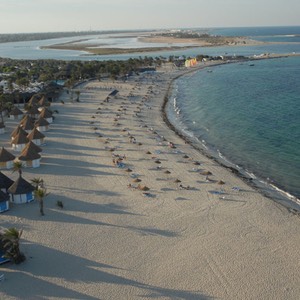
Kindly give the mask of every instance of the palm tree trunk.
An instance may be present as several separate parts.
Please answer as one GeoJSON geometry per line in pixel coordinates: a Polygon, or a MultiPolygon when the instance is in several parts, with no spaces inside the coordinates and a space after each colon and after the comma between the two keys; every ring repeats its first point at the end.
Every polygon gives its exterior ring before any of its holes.
{"type": "Polygon", "coordinates": [[[44,207],[43,203],[43,199],[41,199],[39,200],[40,208],[40,213],[43,217],[44,216],[44,212],[43,205],[44,207]]]}

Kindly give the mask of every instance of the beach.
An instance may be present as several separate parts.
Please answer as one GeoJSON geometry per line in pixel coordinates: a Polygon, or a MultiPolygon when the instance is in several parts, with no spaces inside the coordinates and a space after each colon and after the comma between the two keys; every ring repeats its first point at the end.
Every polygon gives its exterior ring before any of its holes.
{"type": "MultiPolygon", "coordinates": [[[[10,211],[0,215],[2,227],[23,229],[21,248],[27,259],[22,265],[3,265],[0,269],[5,278],[0,284],[0,299],[220,299],[298,299],[300,294],[299,259],[300,238],[298,229],[300,220],[298,214],[264,196],[232,172],[202,154],[173,132],[164,121],[162,107],[171,80],[185,71],[164,68],[152,73],[131,77],[126,81],[91,81],[80,85],[80,102],[72,101],[67,93],[62,94],[60,100],[52,104],[51,109],[56,109],[55,120],[46,133],[46,143],[43,147],[41,168],[23,170],[23,177],[27,180],[38,177],[42,177],[49,194],[45,199],[45,216],[40,216],[37,202],[12,206],[10,211]],[[57,201],[63,201],[64,208],[56,206],[57,201]],[[114,90],[118,91],[117,95],[108,96],[114,90]]],[[[10,150],[10,132],[17,126],[17,121],[7,120],[7,133],[1,136],[1,144],[10,150]]],[[[8,170],[2,172],[13,179],[18,175],[8,170]]]]}

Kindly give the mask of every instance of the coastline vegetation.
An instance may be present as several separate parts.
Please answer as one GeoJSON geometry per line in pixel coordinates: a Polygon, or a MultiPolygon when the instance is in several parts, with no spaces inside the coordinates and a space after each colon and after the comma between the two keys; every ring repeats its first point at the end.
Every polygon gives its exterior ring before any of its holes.
{"type": "Polygon", "coordinates": [[[137,32],[136,31],[128,30],[120,30],[116,31],[110,30],[108,31],[81,31],[59,32],[51,32],[29,33],[22,33],[4,34],[0,34],[0,43],[15,42],[26,41],[41,40],[59,38],[69,37],[82,36],[92,35],[99,34],[125,33],[137,32]]]}

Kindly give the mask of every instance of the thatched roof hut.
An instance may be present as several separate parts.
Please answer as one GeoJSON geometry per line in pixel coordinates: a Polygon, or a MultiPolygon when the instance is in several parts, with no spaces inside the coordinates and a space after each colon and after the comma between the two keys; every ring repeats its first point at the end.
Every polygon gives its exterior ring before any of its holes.
{"type": "Polygon", "coordinates": [[[45,107],[44,107],[41,109],[40,116],[41,117],[48,121],[48,122],[50,125],[53,121],[53,114],[50,110],[45,107]]]}
{"type": "Polygon", "coordinates": [[[13,184],[13,180],[12,180],[4,174],[1,171],[0,173],[0,190],[4,192],[7,192],[8,188],[13,184]]]}
{"type": "Polygon", "coordinates": [[[0,191],[0,213],[9,210],[9,201],[10,197],[9,194],[6,193],[2,191],[0,191]]]}
{"type": "Polygon", "coordinates": [[[42,117],[40,116],[37,121],[36,121],[34,125],[36,126],[37,130],[39,130],[41,132],[47,131],[49,128],[49,122],[42,117]]]}
{"type": "Polygon", "coordinates": [[[23,111],[21,111],[18,107],[14,106],[15,107],[11,110],[10,115],[10,119],[14,120],[17,119],[19,120],[22,119],[23,115],[24,115],[23,111]]]}
{"type": "Polygon", "coordinates": [[[8,190],[11,196],[10,198],[11,202],[18,204],[26,203],[30,202],[34,200],[34,195],[33,190],[34,192],[34,187],[28,182],[20,175],[19,177],[12,185],[8,190]]]}
{"type": "Polygon", "coordinates": [[[36,152],[34,147],[38,147],[33,142],[29,142],[31,143],[26,144],[25,148],[22,151],[18,159],[19,160],[23,162],[25,167],[29,167],[36,168],[40,166],[40,162],[41,156],[38,152],[36,152]],[[36,146],[33,146],[34,145],[36,146]]]}
{"type": "Polygon", "coordinates": [[[28,132],[32,130],[33,130],[34,126],[34,119],[28,115],[25,115],[23,119],[21,120],[20,125],[24,130],[28,132]]]}
{"type": "Polygon", "coordinates": [[[38,106],[41,107],[48,107],[52,104],[45,98],[47,97],[43,96],[42,97],[38,102],[38,106]]]}
{"type": "Polygon", "coordinates": [[[13,140],[18,133],[21,132],[25,135],[27,135],[27,133],[19,124],[13,131],[11,134],[11,139],[13,140]]]}
{"type": "Polygon", "coordinates": [[[40,113],[37,107],[38,106],[33,106],[29,107],[29,108],[26,113],[27,114],[31,117],[35,119],[39,117],[39,113],[40,113]]]}
{"type": "Polygon", "coordinates": [[[21,151],[25,148],[25,146],[29,141],[28,137],[21,131],[13,138],[13,139],[11,143],[14,150],[21,151]]]}
{"type": "Polygon", "coordinates": [[[13,164],[15,157],[15,156],[8,151],[3,147],[1,147],[0,152],[0,168],[3,169],[9,169],[13,168],[13,164]]]}
{"type": "Polygon", "coordinates": [[[30,99],[28,102],[28,105],[31,106],[37,105],[39,101],[40,97],[38,94],[34,94],[30,99]]]}
{"type": "Polygon", "coordinates": [[[28,139],[37,145],[41,145],[45,143],[44,142],[45,135],[36,128],[34,128],[28,135],[28,139]]]}

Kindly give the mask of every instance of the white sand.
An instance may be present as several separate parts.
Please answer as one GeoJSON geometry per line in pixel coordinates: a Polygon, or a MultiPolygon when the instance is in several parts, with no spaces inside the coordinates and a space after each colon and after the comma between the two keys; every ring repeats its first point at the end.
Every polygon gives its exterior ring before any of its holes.
{"type": "MultiPolygon", "coordinates": [[[[13,206],[9,212],[0,215],[1,225],[7,228],[13,226],[24,230],[21,247],[27,258],[25,263],[15,266],[10,264],[1,266],[0,273],[5,275],[5,280],[0,283],[0,299],[236,299],[299,299],[300,292],[299,261],[300,238],[299,231],[300,218],[254,190],[233,174],[202,155],[174,134],[162,121],[160,109],[171,74],[167,72],[151,76],[143,75],[126,83],[91,82],[81,88],[80,103],[70,103],[67,95],[62,96],[66,103],[52,106],[60,111],[47,134],[46,143],[43,147],[41,167],[36,169],[24,169],[24,178],[42,177],[50,194],[45,200],[45,216],[41,218],[36,201],[27,205],[13,206]],[[136,185],[129,176],[133,173],[138,174],[142,184],[148,186],[151,197],[145,197],[142,191],[128,188],[129,183],[136,185]],[[114,154],[126,155],[125,165],[134,171],[130,173],[112,164],[112,152],[105,148],[115,148],[114,154]],[[121,92],[107,104],[103,102],[113,86],[121,92]],[[213,182],[206,182],[204,176],[192,169],[211,170],[213,182]],[[147,92],[150,85],[153,89],[137,117],[138,105],[147,92]],[[175,144],[177,149],[168,148],[167,142],[159,140],[158,135],[175,144]],[[136,139],[136,144],[130,143],[128,133],[122,128],[127,128],[136,139]],[[209,191],[219,191],[225,189],[225,200],[209,191]],[[179,189],[179,185],[173,182],[178,178],[183,186],[191,186],[189,190],[179,189]],[[64,210],[55,205],[58,199],[64,202],[64,210]],[[240,186],[241,192],[232,191],[232,186],[240,186]],[[222,187],[215,182],[219,180],[226,182],[222,187]],[[121,116],[118,121],[113,121],[118,112],[121,116]],[[161,164],[154,163],[154,157],[160,159],[161,164]],[[202,162],[200,166],[194,165],[194,161],[202,162]],[[169,170],[172,174],[164,174],[165,170],[169,170]],[[135,97],[128,97],[131,92],[135,97]]],[[[1,137],[2,144],[10,150],[8,133],[1,137]]],[[[8,132],[14,128],[18,121],[7,121],[8,132]]],[[[3,172],[12,178],[17,177],[9,171],[3,172]]]]}

